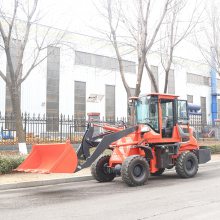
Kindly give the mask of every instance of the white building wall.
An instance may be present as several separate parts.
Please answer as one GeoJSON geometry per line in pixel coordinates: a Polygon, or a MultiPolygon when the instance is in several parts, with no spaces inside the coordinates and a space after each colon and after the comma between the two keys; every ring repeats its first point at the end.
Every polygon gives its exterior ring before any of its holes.
{"type": "Polygon", "coordinates": [[[46,111],[46,62],[42,62],[38,67],[36,67],[26,80],[22,83],[21,92],[21,108],[22,112],[30,113],[31,114],[35,113],[36,114],[44,114],[46,111]]]}
{"type": "MultiPolygon", "coordinates": [[[[73,34],[66,37],[68,41],[72,42],[72,48],[68,50],[65,46],[61,48],[60,59],[60,85],[59,108],[59,112],[66,115],[74,115],[74,81],[79,81],[86,82],[86,101],[90,94],[99,94],[104,96],[100,103],[96,103],[86,102],[86,113],[91,112],[100,112],[101,118],[105,116],[105,85],[115,85],[115,108],[116,117],[127,117],[127,96],[119,72],[115,70],[106,70],[89,66],[75,65],[75,50],[113,57],[115,56],[114,50],[112,48],[106,41],[79,35],[73,35],[73,34]]],[[[187,99],[187,95],[193,95],[194,99],[194,104],[200,105],[200,96],[206,97],[207,107],[207,119],[210,120],[211,116],[211,87],[207,86],[202,86],[187,83],[187,72],[210,77],[209,68],[207,65],[197,62],[179,58],[175,58],[174,63],[171,68],[174,69],[175,79],[175,93],[183,99],[187,99]]],[[[36,68],[22,85],[22,97],[21,102],[22,112],[41,114],[46,113],[46,84],[47,64],[46,60],[36,68]]],[[[164,71],[160,61],[160,56],[153,52],[149,57],[149,64],[151,65],[158,66],[159,90],[162,94],[164,85],[164,71]]],[[[146,70],[144,70],[141,87],[141,94],[151,93],[151,84],[146,70]]],[[[5,84],[1,78],[0,80],[0,111],[4,113],[5,111],[5,84]]],[[[126,73],[126,79],[130,88],[135,88],[136,80],[136,73],[126,73]]],[[[6,60],[1,50],[0,52],[0,64],[1,70],[6,71],[6,60]]],[[[129,60],[131,60],[135,58],[132,53],[129,60]]]]}
{"type": "MultiPolygon", "coordinates": [[[[211,83],[210,86],[200,85],[191,83],[187,83],[186,86],[186,94],[191,95],[193,95],[193,103],[197,105],[201,105],[201,97],[206,97],[206,112],[207,122],[211,122],[211,83]]],[[[185,59],[184,65],[186,70],[186,74],[188,73],[192,73],[197,74],[203,76],[210,77],[210,71],[209,66],[199,62],[194,62],[186,60],[185,59]]],[[[178,82],[181,83],[181,81],[178,82]]]]}

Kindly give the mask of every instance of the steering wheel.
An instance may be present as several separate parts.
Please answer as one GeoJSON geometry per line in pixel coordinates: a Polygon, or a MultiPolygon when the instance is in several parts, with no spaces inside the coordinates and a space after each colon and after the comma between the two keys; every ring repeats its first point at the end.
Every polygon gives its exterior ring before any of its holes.
{"type": "Polygon", "coordinates": [[[147,118],[144,119],[144,120],[146,124],[147,125],[154,130],[155,128],[153,126],[155,123],[155,119],[147,118]]]}

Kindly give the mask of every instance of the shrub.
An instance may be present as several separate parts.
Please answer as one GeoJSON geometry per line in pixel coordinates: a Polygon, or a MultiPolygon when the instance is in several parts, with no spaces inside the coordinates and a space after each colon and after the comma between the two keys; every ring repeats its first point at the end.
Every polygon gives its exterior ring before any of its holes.
{"type": "Polygon", "coordinates": [[[6,174],[12,172],[12,170],[17,168],[24,160],[25,158],[23,156],[9,155],[11,156],[5,155],[0,155],[0,174],[6,174]]]}
{"type": "Polygon", "coordinates": [[[213,145],[208,147],[211,149],[211,153],[214,154],[220,154],[220,145],[213,145]]]}

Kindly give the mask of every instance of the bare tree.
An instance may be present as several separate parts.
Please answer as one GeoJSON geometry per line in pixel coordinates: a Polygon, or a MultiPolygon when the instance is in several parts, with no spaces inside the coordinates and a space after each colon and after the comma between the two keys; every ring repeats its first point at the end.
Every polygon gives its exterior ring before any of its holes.
{"type": "Polygon", "coordinates": [[[206,22],[203,23],[203,26],[200,26],[200,30],[195,33],[196,44],[205,60],[213,70],[215,70],[220,76],[220,16],[218,7],[212,2],[209,3],[211,3],[211,7],[207,7],[206,12],[206,22]]]}
{"type": "MultiPolygon", "coordinates": [[[[168,81],[169,75],[173,61],[174,56],[174,52],[177,47],[183,40],[187,38],[187,37],[194,29],[198,23],[203,11],[201,12],[197,15],[196,12],[198,11],[198,7],[197,2],[194,6],[194,9],[190,12],[189,10],[186,14],[187,5],[187,1],[179,0],[174,0],[171,4],[171,8],[170,12],[166,17],[164,26],[161,30],[162,33],[159,41],[160,45],[161,59],[161,63],[164,70],[165,76],[164,87],[163,92],[166,93],[168,92],[168,81]]],[[[149,67],[147,67],[147,62],[146,65],[147,69],[149,69],[149,67]]]]}
{"type": "MultiPolygon", "coordinates": [[[[115,50],[116,55],[119,65],[119,69],[122,81],[128,97],[131,97],[131,92],[126,79],[120,47],[121,43],[119,39],[121,39],[120,32],[118,30],[120,25],[123,25],[128,32],[128,36],[124,37],[124,41],[127,41],[126,46],[133,48],[137,54],[137,68],[136,79],[135,96],[139,96],[140,92],[142,79],[146,57],[153,45],[159,30],[166,14],[169,9],[169,5],[172,0],[166,0],[163,6],[162,13],[158,8],[157,15],[159,14],[154,26],[153,25],[149,25],[151,21],[151,13],[153,9],[151,0],[143,1],[145,0],[139,0],[134,4],[137,9],[136,26],[127,17],[121,6],[120,2],[117,1],[107,0],[107,8],[106,6],[107,14],[107,18],[110,29],[108,36],[115,50]],[[128,43],[130,38],[132,43],[128,43]],[[112,15],[114,11],[114,16],[112,15]]],[[[134,106],[131,109],[131,122],[134,123],[134,106]]]]}
{"type": "MultiPolygon", "coordinates": [[[[38,36],[38,29],[36,23],[34,23],[38,21],[39,15],[37,8],[38,4],[38,0],[29,1],[19,0],[14,0],[10,16],[5,11],[4,13],[3,7],[0,7],[0,44],[2,40],[2,44],[0,46],[5,53],[7,62],[9,77],[7,77],[6,72],[0,71],[0,77],[5,81],[6,85],[9,90],[11,100],[12,108],[16,123],[15,126],[19,144],[20,143],[25,143],[26,139],[25,134],[22,123],[21,111],[20,94],[21,85],[28,77],[37,66],[46,59],[47,55],[42,55],[42,51],[46,49],[49,43],[46,44],[46,38],[49,32],[50,28],[46,28],[48,29],[42,33],[42,29],[40,34],[41,36],[39,41],[38,36]],[[30,38],[31,29],[34,25],[35,29],[35,39],[34,37],[35,46],[30,53],[30,48],[33,46],[28,45],[30,38]],[[13,60],[11,48],[15,41],[19,42],[18,45],[18,52],[16,61],[13,60]],[[25,56],[25,52],[28,48],[28,53],[32,58],[32,59],[28,66],[24,70],[25,56]],[[18,19],[19,16],[21,16],[23,20],[18,19]]],[[[50,45],[56,45],[55,40],[50,45]]]]}

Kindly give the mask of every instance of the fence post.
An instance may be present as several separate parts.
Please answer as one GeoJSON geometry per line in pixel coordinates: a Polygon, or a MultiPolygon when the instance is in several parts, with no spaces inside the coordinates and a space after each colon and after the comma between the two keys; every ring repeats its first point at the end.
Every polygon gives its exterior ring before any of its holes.
{"type": "Polygon", "coordinates": [[[27,116],[26,118],[27,114],[25,112],[24,117],[24,126],[25,138],[26,136],[26,132],[27,120],[27,116]]]}

